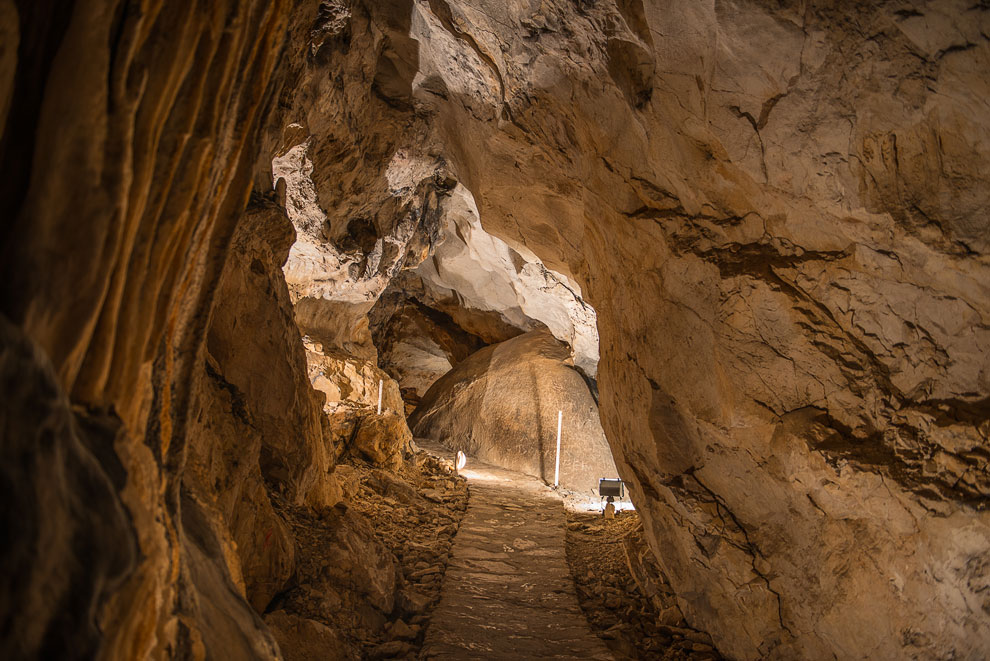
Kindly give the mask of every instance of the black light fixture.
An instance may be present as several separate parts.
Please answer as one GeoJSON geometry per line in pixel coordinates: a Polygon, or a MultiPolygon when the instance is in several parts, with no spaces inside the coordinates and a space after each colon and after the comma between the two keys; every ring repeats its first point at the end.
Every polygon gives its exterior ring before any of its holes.
{"type": "Polygon", "coordinates": [[[615,479],[601,478],[599,481],[599,493],[601,497],[616,498],[624,498],[624,482],[620,479],[615,479]]]}
{"type": "Polygon", "coordinates": [[[621,499],[624,497],[624,482],[620,479],[601,478],[599,481],[599,491],[600,497],[606,499],[606,505],[602,510],[604,515],[609,505],[613,505],[615,497],[621,499]]]}

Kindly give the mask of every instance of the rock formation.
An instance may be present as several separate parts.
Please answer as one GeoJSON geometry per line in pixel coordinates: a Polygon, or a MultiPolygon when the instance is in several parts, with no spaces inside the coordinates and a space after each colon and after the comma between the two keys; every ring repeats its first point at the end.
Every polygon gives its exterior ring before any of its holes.
{"type": "Polygon", "coordinates": [[[417,404],[432,384],[454,366],[485,345],[482,339],[464,330],[446,314],[434,308],[428,307],[402,293],[394,309],[390,310],[375,344],[379,349],[379,361],[396,380],[401,388],[405,401],[417,404]]]}
{"type": "Polygon", "coordinates": [[[734,657],[981,656],[990,645],[984,599],[987,561],[987,293],[985,161],[990,115],[973,94],[986,88],[985,9],[932,3],[767,8],[757,3],[647,3],[543,4],[539,9],[438,2],[414,12],[413,29],[420,41],[418,100],[436,113],[454,175],[473,193],[486,231],[532,251],[550,268],[576,279],[598,314],[602,419],[621,473],[631,481],[652,541],[689,622],[711,632],[720,650],[734,657]]]}
{"type": "MultiPolygon", "coordinates": [[[[233,235],[244,214],[273,94],[280,84],[277,67],[291,23],[287,3],[235,2],[119,5],[111,2],[41,3],[4,1],[4,30],[16,30],[17,40],[5,41],[2,91],[6,112],[0,157],[3,169],[2,314],[28,343],[4,383],[3,464],[35,464],[4,492],[45,495],[17,529],[5,527],[3,557],[33,557],[37,572],[24,572],[2,593],[4,632],[0,655],[9,658],[155,658],[200,656],[220,639],[228,654],[256,657],[277,655],[277,646],[238,588],[230,536],[185,484],[199,374],[208,366],[204,341],[233,235]],[[29,429],[44,431],[39,445],[12,423],[35,411],[29,429]],[[21,627],[10,619],[14,612],[30,614],[31,627],[21,627]],[[68,541],[54,544],[48,527],[53,523],[68,541]],[[80,444],[80,429],[92,429],[90,445],[80,444]],[[27,409],[12,396],[25,392],[27,409]],[[58,525],[60,513],[76,524],[58,525]],[[44,606],[28,606],[44,594],[44,606]]],[[[4,341],[5,353],[19,345],[4,341]]]]}
{"type": "MultiPolygon", "coordinates": [[[[296,554],[272,504],[279,498],[315,514],[347,491],[336,474],[366,400],[329,418],[310,382],[300,329],[322,356],[377,360],[368,314],[384,291],[416,270],[422,287],[452,298],[427,297],[466,331],[479,308],[511,324],[513,309],[566,334],[516,301],[480,308],[490,293],[480,283],[447,278],[466,271],[439,243],[445,227],[482,231],[502,243],[518,275],[538,264],[598,313],[600,415],[619,473],[629,481],[650,542],[689,625],[710,633],[717,648],[732,658],[981,658],[990,655],[990,289],[988,206],[990,12],[984,3],[912,1],[791,3],[618,0],[504,3],[491,0],[293,1],[0,0],[0,209],[1,454],[6,512],[1,555],[8,570],[0,596],[4,658],[278,656],[278,645],[257,610],[292,571],[296,554]],[[464,226],[467,195],[477,211],[464,226]]],[[[386,437],[369,431],[369,452],[391,465],[405,440],[393,389],[395,449],[375,454],[386,437]]]]}
{"type": "Polygon", "coordinates": [[[525,331],[546,328],[572,348],[574,364],[590,376],[595,376],[598,359],[598,336],[594,309],[582,299],[579,287],[563,275],[547,269],[537,256],[521,247],[517,251],[483,229],[473,197],[463,186],[457,186],[444,204],[444,221],[439,243],[430,259],[425,260],[414,270],[423,282],[423,293],[417,292],[417,299],[433,308],[447,312],[462,327],[492,342],[508,339],[486,329],[483,319],[494,316],[502,327],[507,326],[525,331]]]}
{"type": "Polygon", "coordinates": [[[554,479],[558,410],[563,414],[559,482],[562,487],[589,492],[596,490],[599,478],[616,476],[614,463],[598,417],[598,408],[584,378],[572,365],[568,365],[571,350],[545,330],[531,332],[481,350],[460,363],[431,387],[409,421],[415,435],[432,439],[483,461],[538,477],[552,484],[554,479]]]}

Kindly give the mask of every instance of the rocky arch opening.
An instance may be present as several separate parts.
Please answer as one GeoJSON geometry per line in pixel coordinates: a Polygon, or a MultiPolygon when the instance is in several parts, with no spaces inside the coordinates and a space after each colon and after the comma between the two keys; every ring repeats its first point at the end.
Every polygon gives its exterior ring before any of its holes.
{"type": "Polygon", "coordinates": [[[442,163],[404,152],[394,154],[385,172],[392,201],[379,209],[376,224],[385,228],[381,236],[365,231],[374,224],[362,218],[349,222],[336,241],[323,229],[333,225],[320,203],[309,155],[313,136],[273,159],[273,174],[285,194],[287,214],[297,233],[284,268],[297,321],[305,340],[310,371],[331,412],[352,401],[352,372],[324,369],[329,362],[369,360],[369,367],[383,369],[398,386],[412,433],[475,457],[592,494],[599,478],[617,476],[598,417],[596,374],[599,354],[595,310],[580,296],[580,288],[563,275],[551,270],[525,248],[516,249],[485,231],[473,195],[462,185],[450,180],[442,163]],[[566,411],[566,438],[558,467],[554,435],[556,417],[566,411]],[[406,215],[396,223],[391,214],[406,215]],[[365,337],[356,343],[355,330],[365,337]]]}

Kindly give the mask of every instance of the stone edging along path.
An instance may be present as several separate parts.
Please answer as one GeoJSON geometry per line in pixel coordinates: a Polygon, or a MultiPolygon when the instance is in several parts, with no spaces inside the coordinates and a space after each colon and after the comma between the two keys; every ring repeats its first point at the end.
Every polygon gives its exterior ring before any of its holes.
{"type": "MultiPolygon", "coordinates": [[[[471,460],[461,473],[468,480],[469,494],[468,507],[455,538],[437,606],[433,612],[421,654],[423,659],[583,659],[610,660],[614,657],[592,631],[579,605],[565,555],[565,514],[560,497],[535,478],[471,460]]],[[[450,453],[431,444],[424,449],[450,459],[450,453]]]]}

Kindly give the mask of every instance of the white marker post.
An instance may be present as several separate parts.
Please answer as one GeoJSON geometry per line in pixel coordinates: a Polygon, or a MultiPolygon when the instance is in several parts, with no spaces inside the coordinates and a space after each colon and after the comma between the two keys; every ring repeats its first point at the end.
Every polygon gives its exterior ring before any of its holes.
{"type": "Polygon", "coordinates": [[[560,458],[561,436],[562,416],[562,412],[560,409],[558,412],[557,437],[556,447],[555,474],[554,485],[556,488],[559,484],[559,470],[560,458]]]}
{"type": "Polygon", "coordinates": [[[381,415],[382,411],[382,404],[383,384],[383,380],[380,380],[379,383],[378,397],[377,410],[378,415],[381,415]]]}

